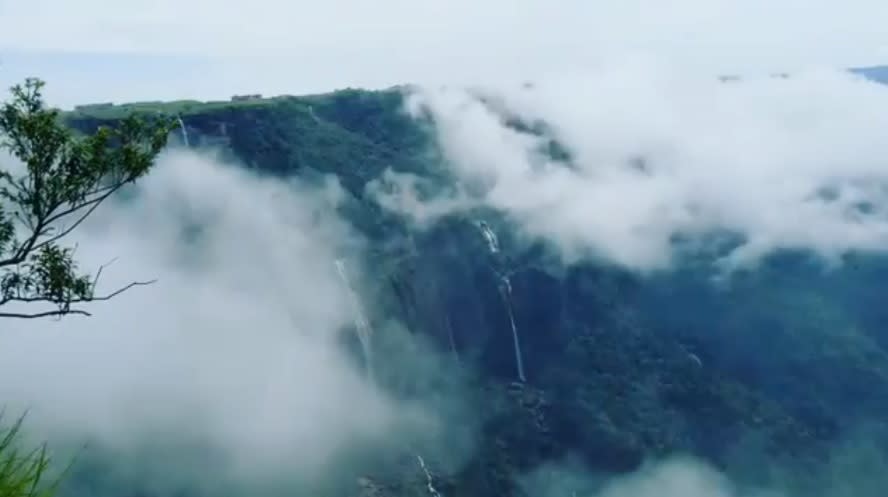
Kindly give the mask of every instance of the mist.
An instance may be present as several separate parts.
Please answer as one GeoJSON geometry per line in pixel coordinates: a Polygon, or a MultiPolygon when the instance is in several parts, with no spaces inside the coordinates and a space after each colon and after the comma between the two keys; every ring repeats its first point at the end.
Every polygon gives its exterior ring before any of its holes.
{"type": "Polygon", "coordinates": [[[778,250],[808,250],[832,264],[850,251],[883,252],[888,248],[886,188],[888,149],[883,130],[888,129],[888,88],[845,72],[813,69],[784,78],[761,75],[730,82],[675,70],[666,64],[634,60],[549,76],[523,85],[475,88],[425,87],[411,93],[408,108],[417,119],[430,121],[448,167],[463,183],[460,192],[419,203],[412,178],[392,173],[373,186],[382,205],[399,210],[424,225],[442,215],[483,206],[497,209],[513,221],[527,239],[551,242],[567,262],[594,258],[643,272],[671,268],[682,256],[710,249],[707,240],[726,234],[740,241],[718,256],[717,266],[728,271],[752,265],[778,250]],[[381,194],[381,185],[398,183],[400,193],[381,194]]]}
{"type": "MultiPolygon", "coordinates": [[[[171,149],[161,154],[156,169],[143,181],[100,209],[73,239],[82,269],[94,272],[103,267],[98,293],[108,293],[134,280],[157,280],[152,285],[135,287],[111,300],[87,305],[92,317],[70,315],[61,320],[6,320],[0,340],[0,394],[9,415],[28,410],[27,428],[35,440],[47,440],[53,448],[86,446],[80,457],[87,464],[99,454],[112,458],[114,472],[141,471],[147,488],[213,482],[220,487],[230,480],[271,482],[281,479],[309,484],[328,478],[352,453],[405,437],[434,423],[433,416],[416,404],[394,400],[366,378],[363,369],[340,345],[354,317],[333,261],[358,257],[361,240],[335,212],[343,194],[335,180],[319,187],[258,178],[236,164],[223,164],[211,155],[171,149]],[[144,474],[152,468],[160,473],[152,479],[144,474]],[[137,464],[147,451],[155,455],[137,464]]],[[[362,271],[356,261],[349,267],[362,271]]]]}
{"type": "Polygon", "coordinates": [[[815,475],[791,465],[776,467],[759,468],[755,477],[737,475],[743,473],[730,464],[720,468],[700,459],[686,455],[676,455],[647,461],[642,467],[628,474],[614,475],[591,471],[576,460],[569,459],[549,462],[522,476],[520,486],[529,497],[559,497],[564,496],[587,497],[790,497],[805,496],[828,497],[875,497],[883,494],[886,483],[884,474],[885,456],[870,442],[850,438],[844,442],[833,446],[830,455],[815,475]]]}
{"type": "Polygon", "coordinates": [[[613,477],[602,475],[596,477],[592,474],[582,472],[581,468],[568,464],[543,467],[528,475],[524,480],[524,486],[530,496],[537,497],[573,496],[582,497],[775,497],[781,495],[761,492],[740,492],[729,479],[713,468],[702,462],[691,458],[676,457],[667,460],[650,463],[632,474],[613,477]]]}

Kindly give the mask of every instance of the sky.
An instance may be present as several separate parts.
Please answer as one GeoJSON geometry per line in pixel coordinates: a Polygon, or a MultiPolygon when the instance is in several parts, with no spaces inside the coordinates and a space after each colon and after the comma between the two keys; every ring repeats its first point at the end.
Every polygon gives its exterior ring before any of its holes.
{"type": "Polygon", "coordinates": [[[0,85],[9,86],[30,75],[48,80],[47,96],[54,104],[67,107],[78,103],[188,98],[224,99],[235,93],[295,94],[321,92],[346,87],[383,87],[405,83],[452,83],[523,79],[620,58],[647,58],[705,72],[787,71],[814,66],[860,66],[888,62],[888,35],[880,21],[888,17],[888,3],[878,0],[675,0],[668,2],[649,0],[489,0],[481,3],[469,0],[428,1],[384,0],[374,2],[255,0],[247,3],[228,0],[132,0],[128,1],[0,0],[0,85]]]}

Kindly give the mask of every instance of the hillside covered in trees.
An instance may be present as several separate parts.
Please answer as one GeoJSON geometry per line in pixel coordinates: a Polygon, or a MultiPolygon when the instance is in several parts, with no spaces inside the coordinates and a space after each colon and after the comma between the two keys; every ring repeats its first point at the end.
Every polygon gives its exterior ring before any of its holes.
{"type": "MultiPolygon", "coordinates": [[[[628,474],[650,461],[678,454],[702,458],[744,485],[775,485],[794,491],[836,495],[836,472],[855,475],[857,497],[888,485],[883,472],[874,471],[888,447],[888,320],[883,285],[888,277],[888,258],[877,253],[847,253],[832,267],[802,249],[777,250],[764,256],[757,266],[731,274],[728,284],[717,279],[711,265],[724,248],[683,258],[668,271],[641,272],[598,258],[564,259],[548,241],[527,237],[510,216],[485,204],[444,214],[422,228],[380,203],[380,178],[403,173],[421,181],[420,194],[431,197],[459,186],[435,133],[436,119],[411,117],[405,110],[405,88],[384,91],[345,90],[325,95],[210,103],[193,102],[81,108],[64,116],[71,126],[86,133],[118,121],[121,112],[133,110],[179,117],[181,126],[169,139],[179,147],[215,153],[261,176],[322,184],[330,174],[340,182],[346,199],[336,207],[362,238],[360,295],[373,336],[373,380],[394,397],[426,399],[459,390],[464,404],[437,441],[417,440],[361,460],[314,495],[441,496],[544,495],[536,490],[549,466],[571,463],[594,475],[628,474]],[[419,349],[403,350],[395,328],[404,329],[444,364],[425,375],[401,376],[402,361],[386,361],[387,355],[423,360],[419,349]],[[427,445],[421,465],[416,463],[416,450],[427,445]]],[[[95,450],[83,453],[62,495],[154,496],[139,487],[136,473],[112,471],[115,457],[95,450]]],[[[571,151],[546,125],[504,115],[503,120],[513,132],[544,142],[544,155],[554,163],[571,165],[571,151]]],[[[594,480],[574,484],[554,474],[563,495],[581,495],[594,480]]],[[[356,364],[369,361],[357,340],[349,340],[356,364]]],[[[185,487],[168,494],[192,496],[185,487]]]]}

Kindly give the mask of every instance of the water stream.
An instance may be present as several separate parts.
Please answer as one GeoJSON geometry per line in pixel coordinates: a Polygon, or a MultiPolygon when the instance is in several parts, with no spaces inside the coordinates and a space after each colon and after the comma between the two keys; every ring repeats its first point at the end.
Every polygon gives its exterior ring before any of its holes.
{"type": "Polygon", "coordinates": [[[177,115],[177,120],[179,124],[183,142],[186,148],[190,148],[190,142],[186,126],[181,116],[177,115]]]}
{"type": "MultiPolygon", "coordinates": [[[[500,275],[501,282],[500,291],[502,297],[509,317],[513,341],[513,345],[516,367],[518,378],[521,382],[526,382],[520,339],[515,321],[512,303],[512,290],[511,283],[507,275],[500,275]]],[[[496,234],[486,222],[481,221],[478,225],[481,232],[487,242],[490,253],[495,256],[500,252],[500,246],[498,238],[496,234]]]]}
{"type": "Polygon", "coordinates": [[[371,341],[372,335],[372,330],[364,314],[360,301],[349,280],[344,261],[338,258],[335,263],[339,276],[348,293],[350,302],[353,310],[356,333],[362,348],[362,352],[365,363],[368,378],[373,379],[373,367],[371,341]]]}

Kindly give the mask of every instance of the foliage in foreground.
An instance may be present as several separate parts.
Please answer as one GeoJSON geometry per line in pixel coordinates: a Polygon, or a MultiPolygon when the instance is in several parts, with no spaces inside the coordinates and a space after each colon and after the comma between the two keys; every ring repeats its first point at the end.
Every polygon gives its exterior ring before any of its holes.
{"type": "Polygon", "coordinates": [[[75,306],[86,302],[109,299],[133,286],[148,282],[136,282],[105,295],[97,295],[95,290],[101,268],[96,275],[83,274],[78,270],[73,248],[61,245],[62,240],[73,231],[106,200],[121,188],[144,176],[150,169],[174,125],[172,119],[158,117],[151,121],[133,116],[123,120],[113,128],[103,127],[89,136],[77,136],[62,123],[59,110],[47,108],[42,96],[43,81],[29,78],[24,84],[13,87],[11,100],[0,106],[0,151],[8,152],[22,166],[16,167],[0,164],[0,308],[13,304],[14,312],[0,312],[0,317],[31,318],[90,313],[75,306]]]}
{"type": "Polygon", "coordinates": [[[23,416],[9,427],[0,427],[0,497],[45,497],[53,494],[57,485],[58,480],[47,482],[47,472],[50,461],[45,445],[30,449],[22,449],[20,445],[23,416]]]}

